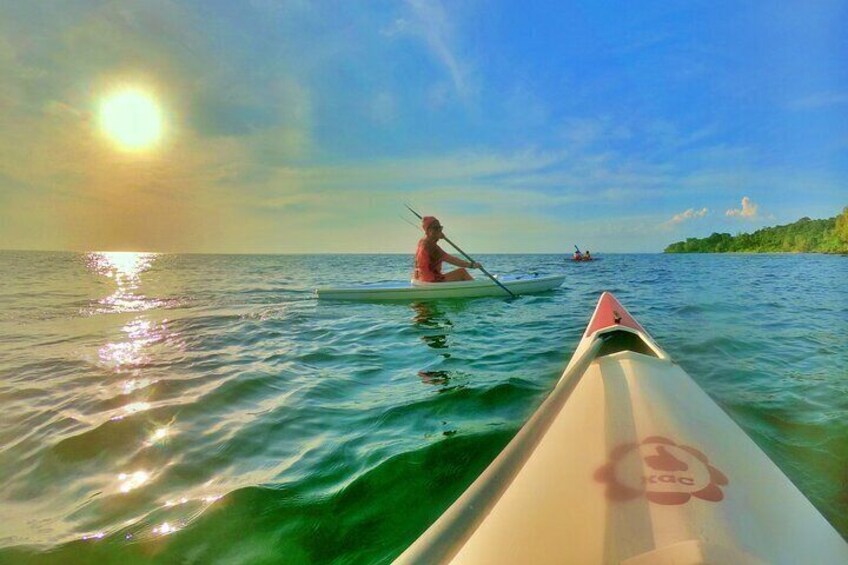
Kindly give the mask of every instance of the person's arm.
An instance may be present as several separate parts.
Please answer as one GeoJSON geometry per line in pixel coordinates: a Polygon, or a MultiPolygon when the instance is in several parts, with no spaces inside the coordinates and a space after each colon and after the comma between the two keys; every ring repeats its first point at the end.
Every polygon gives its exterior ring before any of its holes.
{"type": "Polygon", "coordinates": [[[468,268],[473,268],[475,269],[480,268],[480,264],[476,262],[469,262],[444,252],[442,259],[446,262],[459,267],[468,268]]]}

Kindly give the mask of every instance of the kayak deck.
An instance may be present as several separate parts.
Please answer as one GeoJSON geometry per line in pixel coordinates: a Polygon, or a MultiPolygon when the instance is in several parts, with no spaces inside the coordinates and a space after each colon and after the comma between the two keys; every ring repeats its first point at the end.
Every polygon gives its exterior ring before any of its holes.
{"type": "MultiPolygon", "coordinates": [[[[417,281],[379,283],[375,284],[344,287],[324,287],[316,289],[318,299],[371,301],[394,300],[425,300],[451,298],[470,298],[490,296],[508,296],[506,291],[488,278],[480,278],[470,281],[430,283],[417,281]]],[[[565,279],[565,275],[550,275],[544,276],[526,275],[499,277],[499,282],[515,294],[530,294],[548,291],[561,286],[565,279]]]]}
{"type": "Polygon", "coordinates": [[[403,563],[445,562],[472,563],[734,563],[848,563],[848,545],[781,471],[652,339],[610,294],[604,293],[573,358],[549,397],[495,460],[444,515],[398,559],[403,563]]]}

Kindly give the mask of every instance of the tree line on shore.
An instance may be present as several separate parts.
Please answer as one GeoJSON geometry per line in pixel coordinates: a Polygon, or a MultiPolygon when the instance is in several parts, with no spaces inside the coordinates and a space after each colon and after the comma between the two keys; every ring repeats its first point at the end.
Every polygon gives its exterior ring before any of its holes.
{"type": "Polygon", "coordinates": [[[827,219],[815,220],[805,217],[791,224],[764,228],[751,233],[740,233],[734,236],[728,233],[714,233],[706,238],[691,238],[671,244],[664,249],[665,253],[712,253],[735,252],[808,252],[831,253],[848,253],[848,207],[845,207],[840,215],[827,219]]]}

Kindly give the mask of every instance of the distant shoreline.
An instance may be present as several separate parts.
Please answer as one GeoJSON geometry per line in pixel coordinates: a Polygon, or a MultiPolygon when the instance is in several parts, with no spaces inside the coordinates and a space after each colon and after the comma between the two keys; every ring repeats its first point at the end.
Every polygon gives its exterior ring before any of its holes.
{"type": "Polygon", "coordinates": [[[791,224],[763,228],[752,233],[741,233],[734,236],[728,233],[714,233],[706,238],[691,238],[670,244],[665,248],[664,253],[801,253],[842,254],[848,253],[848,206],[839,215],[829,219],[815,220],[805,217],[791,224]]]}

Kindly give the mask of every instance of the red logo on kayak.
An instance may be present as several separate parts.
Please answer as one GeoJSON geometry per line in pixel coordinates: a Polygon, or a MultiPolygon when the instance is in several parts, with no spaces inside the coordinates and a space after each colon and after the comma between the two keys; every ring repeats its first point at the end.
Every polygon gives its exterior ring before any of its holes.
{"type": "Polygon", "coordinates": [[[651,502],[667,505],[684,504],[694,497],[707,501],[717,502],[725,498],[721,487],[728,484],[728,478],[719,470],[710,464],[707,456],[697,449],[684,445],[678,445],[665,437],[651,436],[639,444],[633,443],[621,445],[612,451],[609,462],[596,471],[595,479],[607,484],[607,497],[613,500],[629,500],[643,495],[651,502]]]}

